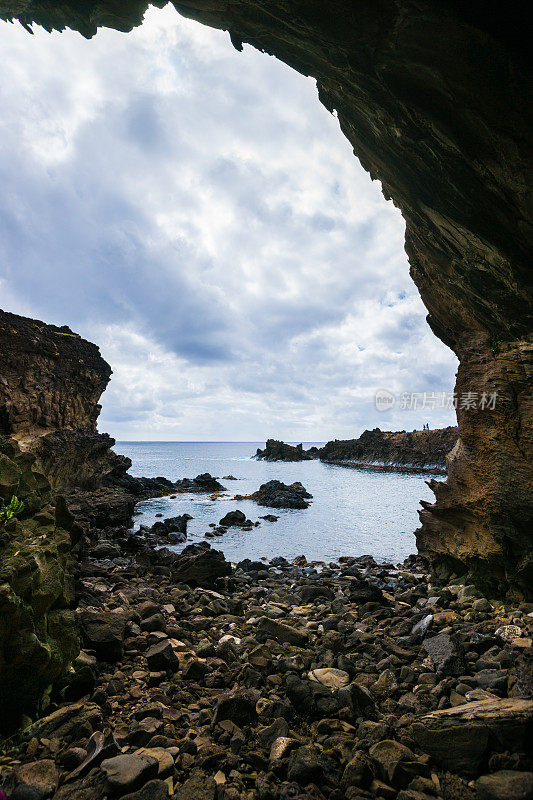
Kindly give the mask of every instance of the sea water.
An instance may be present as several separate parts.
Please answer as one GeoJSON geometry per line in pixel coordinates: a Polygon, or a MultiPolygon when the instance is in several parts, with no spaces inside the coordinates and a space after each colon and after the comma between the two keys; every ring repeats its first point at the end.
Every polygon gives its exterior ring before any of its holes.
{"type": "MultiPolygon", "coordinates": [[[[398,562],[416,550],[414,532],[418,525],[417,511],[421,499],[433,501],[433,495],[425,482],[428,477],[422,473],[408,474],[346,467],[323,463],[317,460],[291,463],[258,461],[253,457],[258,447],[265,447],[263,442],[118,442],[114,449],[132,460],[131,475],[152,477],[161,476],[174,480],[207,472],[219,479],[228,490],[223,497],[212,501],[208,495],[186,494],[151,499],[138,504],[135,525],[152,525],[156,520],[187,513],[194,518],[188,522],[188,543],[203,540],[210,523],[217,523],[229,511],[239,509],[254,522],[259,520],[262,524],[248,532],[232,527],[222,536],[208,539],[212,547],[222,550],[230,561],[280,556],[290,559],[303,554],[310,560],[334,561],[340,556],[372,555],[376,560],[398,562]],[[248,495],[273,478],[288,483],[300,481],[313,496],[311,506],[304,510],[273,509],[259,506],[251,500],[234,501],[234,494],[248,495]],[[259,518],[270,513],[280,518],[272,524],[259,518]],[[226,475],[232,475],[238,480],[224,480],[226,475]]],[[[321,443],[304,443],[305,448],[321,443]]],[[[184,544],[169,549],[180,551],[184,544]]]]}

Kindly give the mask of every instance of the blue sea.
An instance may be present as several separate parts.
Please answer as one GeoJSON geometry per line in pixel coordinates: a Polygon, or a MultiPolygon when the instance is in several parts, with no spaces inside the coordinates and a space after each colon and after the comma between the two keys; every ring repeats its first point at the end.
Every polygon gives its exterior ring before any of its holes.
{"type": "MultiPolygon", "coordinates": [[[[188,543],[203,540],[210,523],[216,523],[229,511],[239,509],[254,522],[268,512],[280,517],[274,524],[260,519],[261,525],[248,532],[233,528],[222,536],[208,540],[212,546],[223,551],[228,559],[234,562],[247,558],[255,560],[280,556],[290,559],[302,554],[309,560],[333,561],[342,556],[373,555],[376,560],[398,562],[416,551],[414,531],[418,526],[419,499],[433,501],[433,494],[426,485],[427,475],[395,473],[345,467],[313,461],[293,463],[256,461],[253,457],[258,447],[264,447],[264,442],[118,442],[114,449],[132,460],[131,475],[152,477],[163,476],[174,480],[207,472],[220,479],[228,491],[222,499],[212,500],[206,495],[178,494],[175,499],[164,497],[141,502],[137,507],[136,526],[154,524],[158,512],[165,518],[187,513],[193,517],[188,526],[188,543]],[[312,504],[307,510],[284,510],[261,507],[252,501],[234,501],[234,494],[248,495],[270,479],[278,479],[286,483],[300,481],[313,496],[312,504]],[[225,475],[233,475],[237,480],[224,480],[225,475]]],[[[184,544],[170,549],[181,550],[184,544]]],[[[304,443],[305,447],[321,443],[304,443]]]]}

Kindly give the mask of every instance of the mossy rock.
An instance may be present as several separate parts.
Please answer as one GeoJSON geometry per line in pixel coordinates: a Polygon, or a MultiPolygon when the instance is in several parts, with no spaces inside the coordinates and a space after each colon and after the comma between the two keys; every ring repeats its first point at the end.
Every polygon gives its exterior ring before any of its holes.
{"type": "MultiPolygon", "coordinates": [[[[33,470],[34,456],[20,452],[13,441],[0,436],[0,496],[8,502],[14,494],[24,501],[24,510],[18,519],[13,518],[0,526],[0,733],[10,733],[19,725],[23,715],[35,716],[45,690],[66,670],[79,651],[79,642],[73,613],[70,608],[74,601],[73,561],[71,554],[72,543],[69,531],[57,523],[54,506],[50,502],[50,487],[46,478],[33,470]]],[[[68,526],[68,516],[61,520],[68,526]]]]}

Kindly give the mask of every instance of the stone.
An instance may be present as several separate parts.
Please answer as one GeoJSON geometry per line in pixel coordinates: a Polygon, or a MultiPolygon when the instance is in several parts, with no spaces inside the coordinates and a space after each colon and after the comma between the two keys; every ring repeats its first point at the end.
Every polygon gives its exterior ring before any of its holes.
{"type": "Polygon", "coordinates": [[[350,681],[349,674],[343,670],[332,668],[318,668],[309,672],[309,678],[320,683],[325,686],[331,689],[338,689],[347,685],[350,681]]]}
{"type": "Polygon", "coordinates": [[[296,782],[303,786],[313,782],[318,782],[321,778],[323,773],[323,769],[319,761],[318,752],[316,748],[312,745],[306,745],[295,750],[290,757],[287,774],[288,779],[296,782]]]}
{"type": "Polygon", "coordinates": [[[146,653],[146,658],[150,671],[164,671],[168,670],[177,671],[180,666],[178,658],[175,653],[170,640],[162,640],[152,645],[146,653]]]}
{"type": "Polygon", "coordinates": [[[123,613],[107,612],[83,611],[80,617],[82,629],[87,646],[95,651],[98,658],[104,661],[113,662],[120,660],[123,655],[123,647],[127,617],[123,613]]]}
{"type": "Polygon", "coordinates": [[[507,685],[508,676],[506,670],[489,669],[486,669],[476,672],[474,676],[479,687],[486,690],[499,690],[504,689],[507,685]]]}
{"type": "Polygon", "coordinates": [[[251,693],[243,691],[238,691],[221,696],[217,703],[213,720],[214,725],[224,720],[230,720],[240,726],[254,723],[257,719],[256,703],[256,699],[251,693]]]}
{"type": "Polygon", "coordinates": [[[412,629],[412,634],[420,638],[424,638],[431,626],[433,621],[433,615],[429,614],[424,617],[415,624],[412,629]]]}
{"type": "Polygon", "coordinates": [[[50,759],[42,759],[40,760],[21,765],[17,770],[17,776],[19,781],[39,793],[42,798],[50,797],[54,793],[57,788],[59,780],[59,774],[56,768],[54,761],[50,759]]]}
{"type": "Polygon", "coordinates": [[[216,793],[217,785],[213,777],[197,769],[192,776],[184,782],[181,786],[176,788],[173,798],[173,800],[214,800],[216,793]]]}
{"type": "Polygon", "coordinates": [[[288,736],[278,736],[272,743],[270,748],[269,759],[270,763],[278,761],[288,756],[288,755],[294,748],[299,747],[300,743],[295,739],[288,736]]]}
{"type": "Polygon", "coordinates": [[[456,639],[447,633],[441,633],[436,636],[425,639],[423,643],[424,648],[431,658],[436,669],[438,675],[444,676],[453,675],[458,676],[465,673],[466,669],[466,664],[463,649],[456,639]]]}
{"type": "Polygon", "coordinates": [[[136,790],[149,780],[157,775],[158,769],[158,760],[152,756],[144,755],[124,754],[102,761],[101,768],[106,777],[106,784],[109,791],[121,795],[127,792],[136,790]]]}
{"type": "Polygon", "coordinates": [[[169,786],[165,781],[157,779],[148,781],[142,788],[135,792],[123,796],[121,800],[166,800],[169,796],[169,786]]]}
{"type": "Polygon", "coordinates": [[[346,789],[352,786],[367,790],[373,779],[373,772],[369,758],[363,752],[356,752],[355,754],[345,766],[341,781],[341,788],[346,789]]]}
{"type": "Polygon", "coordinates": [[[522,635],[522,629],[515,625],[505,625],[500,627],[495,631],[495,635],[497,636],[504,642],[512,643],[516,639],[520,638],[522,635]]]}
{"type": "Polygon", "coordinates": [[[490,774],[481,776],[477,779],[475,784],[476,794],[476,800],[533,800],[533,772],[524,772],[508,770],[503,770],[490,774]]]}
{"type": "Polygon", "coordinates": [[[226,514],[219,522],[220,525],[226,527],[242,527],[246,522],[246,517],[244,513],[239,510],[235,510],[226,514]]]}
{"type": "Polygon", "coordinates": [[[455,708],[438,711],[419,717],[412,723],[410,734],[422,751],[429,754],[440,767],[467,777],[476,777],[491,742],[493,747],[499,743],[502,749],[511,749],[519,752],[526,748],[533,722],[533,701],[520,698],[508,698],[470,702],[455,708]]]}
{"type": "Polygon", "coordinates": [[[273,638],[280,642],[294,645],[302,647],[307,643],[308,637],[307,633],[273,619],[263,616],[258,621],[257,630],[261,633],[267,634],[269,638],[273,638]]]}
{"type": "Polygon", "coordinates": [[[414,753],[406,746],[393,740],[384,740],[373,745],[369,751],[369,755],[375,765],[378,776],[387,783],[396,788],[405,788],[414,775],[423,774],[424,768],[418,761],[414,753]]]}

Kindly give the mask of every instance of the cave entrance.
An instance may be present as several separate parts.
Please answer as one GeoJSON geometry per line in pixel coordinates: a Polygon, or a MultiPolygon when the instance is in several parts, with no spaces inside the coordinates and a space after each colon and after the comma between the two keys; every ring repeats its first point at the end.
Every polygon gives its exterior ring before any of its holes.
{"type": "MultiPolygon", "coordinates": [[[[524,40],[511,41],[507,6],[495,15],[495,4],[477,4],[474,15],[450,0],[427,0],[415,5],[401,2],[321,4],[296,0],[268,4],[262,0],[230,0],[218,3],[201,0],[175,1],[174,8],[206,25],[228,31],[237,51],[247,42],[317,80],[320,99],[328,110],[337,112],[342,129],[366,170],[380,182],[406,219],[406,247],[413,277],[428,311],[431,330],[457,354],[460,362],[456,385],[457,393],[499,392],[503,399],[498,407],[473,414],[470,408],[459,409],[458,422],[462,446],[455,454],[455,466],[434,507],[424,509],[422,550],[437,563],[443,551],[476,568],[480,559],[492,571],[503,564],[509,581],[525,583],[533,541],[522,536],[521,528],[533,530],[531,404],[533,304],[530,277],[532,239],[529,168],[533,150],[530,121],[531,73],[525,61],[524,40]],[[524,554],[520,564],[512,553],[524,554]]],[[[112,15],[91,0],[72,11],[72,2],[55,4],[52,9],[41,3],[3,3],[3,18],[19,17],[24,26],[38,21],[49,30],[71,25],[87,36],[96,35],[98,26],[109,25],[125,32],[140,24],[148,3],[123,2],[112,15]]],[[[140,144],[149,142],[154,131],[144,129],[140,144]]]]}

